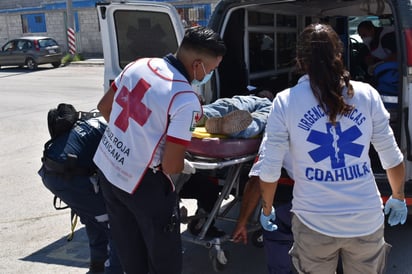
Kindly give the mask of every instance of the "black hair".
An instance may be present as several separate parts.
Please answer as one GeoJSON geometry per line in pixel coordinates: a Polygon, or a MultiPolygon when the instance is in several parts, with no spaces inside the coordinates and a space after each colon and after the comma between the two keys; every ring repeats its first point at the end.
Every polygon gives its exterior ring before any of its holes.
{"type": "Polygon", "coordinates": [[[199,52],[202,52],[215,57],[219,56],[223,56],[226,52],[226,47],[223,41],[218,34],[211,29],[201,26],[197,26],[195,27],[191,27],[186,30],[185,35],[181,44],[181,47],[187,49],[195,50],[199,52]]]}
{"type": "Polygon", "coordinates": [[[351,111],[353,107],[345,102],[342,94],[345,87],[347,88],[347,93],[348,97],[353,97],[353,88],[349,81],[350,79],[350,73],[346,70],[342,61],[343,45],[338,35],[329,25],[323,24],[311,24],[305,28],[299,36],[297,43],[297,63],[299,68],[309,75],[311,89],[323,110],[328,114],[330,122],[335,125],[337,115],[345,114],[351,111]]]}
{"type": "Polygon", "coordinates": [[[367,20],[366,21],[362,21],[358,26],[358,28],[357,26],[358,33],[361,28],[362,28],[370,30],[370,29],[374,29],[375,27],[372,22],[373,21],[367,20]]]}

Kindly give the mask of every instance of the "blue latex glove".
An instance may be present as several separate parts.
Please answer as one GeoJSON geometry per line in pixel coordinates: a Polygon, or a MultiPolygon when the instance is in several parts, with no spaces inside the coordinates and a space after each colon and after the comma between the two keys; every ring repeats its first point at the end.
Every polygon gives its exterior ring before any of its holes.
{"type": "Polygon", "coordinates": [[[391,196],[388,200],[385,205],[384,210],[385,215],[389,215],[388,222],[390,226],[393,226],[399,224],[403,224],[406,222],[407,214],[407,208],[405,200],[401,201],[402,200],[395,199],[391,196]]]}
{"type": "Polygon", "coordinates": [[[273,223],[276,219],[275,210],[273,206],[271,212],[269,216],[266,216],[263,212],[263,208],[261,211],[260,218],[260,222],[264,230],[269,231],[274,231],[278,229],[277,225],[273,223]]]}

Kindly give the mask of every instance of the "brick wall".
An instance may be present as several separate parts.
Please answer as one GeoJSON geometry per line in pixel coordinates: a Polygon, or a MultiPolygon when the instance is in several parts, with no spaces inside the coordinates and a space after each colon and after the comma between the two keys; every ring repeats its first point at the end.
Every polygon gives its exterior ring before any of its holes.
{"type": "MultiPolygon", "coordinates": [[[[22,29],[21,14],[17,13],[0,13],[0,47],[8,40],[23,36],[29,36],[34,35],[39,36],[41,35],[53,37],[62,47],[65,52],[68,52],[68,48],[66,26],[65,18],[66,10],[49,10],[45,12],[47,33],[24,33],[23,35],[22,29]]],[[[83,8],[85,9],[73,10],[78,12],[80,31],[76,33],[76,44],[77,52],[87,56],[103,56],[103,53],[101,39],[98,22],[97,12],[95,8],[83,8]]]]}
{"type": "Polygon", "coordinates": [[[102,47],[101,34],[99,29],[97,12],[96,9],[84,9],[78,11],[79,22],[80,26],[80,32],[76,36],[78,46],[78,50],[87,55],[101,54],[101,56],[103,51],[102,47]]]}

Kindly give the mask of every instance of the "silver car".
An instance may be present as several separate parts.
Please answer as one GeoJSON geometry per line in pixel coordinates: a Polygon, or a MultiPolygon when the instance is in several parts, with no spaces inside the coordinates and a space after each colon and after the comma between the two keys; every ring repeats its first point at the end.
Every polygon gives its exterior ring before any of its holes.
{"type": "Polygon", "coordinates": [[[61,60],[63,56],[61,48],[55,40],[49,37],[29,36],[31,37],[23,37],[11,40],[2,46],[0,53],[0,66],[17,66],[21,67],[26,66],[30,70],[36,70],[38,65],[50,63],[55,69],[61,65],[61,60]]]}

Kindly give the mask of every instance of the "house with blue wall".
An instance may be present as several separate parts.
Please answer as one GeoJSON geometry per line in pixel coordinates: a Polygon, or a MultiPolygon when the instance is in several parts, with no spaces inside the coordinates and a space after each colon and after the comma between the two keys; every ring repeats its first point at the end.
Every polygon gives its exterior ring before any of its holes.
{"type": "MultiPolygon", "coordinates": [[[[12,1],[0,1],[0,46],[10,39],[25,36],[49,36],[54,38],[63,47],[64,51],[68,52],[67,23],[67,0],[16,0],[12,1]]],[[[107,2],[109,1],[87,0],[71,0],[71,9],[73,18],[76,43],[76,52],[91,56],[102,56],[102,47],[99,27],[96,8],[95,6],[97,2],[107,2]]],[[[208,0],[204,1],[196,0],[190,1],[167,1],[175,6],[188,26],[197,24],[202,25],[207,25],[213,6],[216,0],[208,0]]]]}

